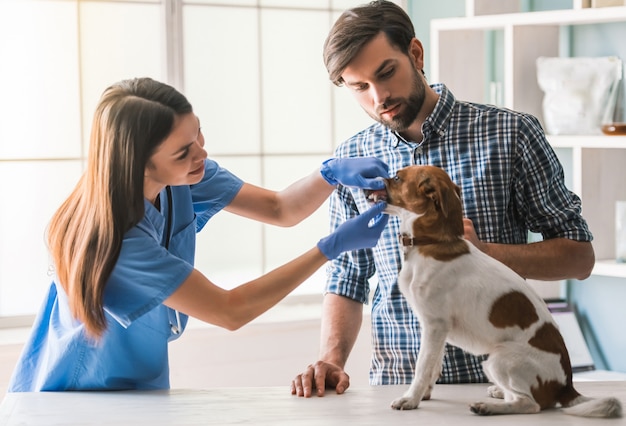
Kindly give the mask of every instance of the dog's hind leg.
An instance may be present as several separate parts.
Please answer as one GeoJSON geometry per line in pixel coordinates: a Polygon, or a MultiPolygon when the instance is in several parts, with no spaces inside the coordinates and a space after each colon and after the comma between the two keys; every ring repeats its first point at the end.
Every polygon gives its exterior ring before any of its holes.
{"type": "Polygon", "coordinates": [[[523,352],[523,348],[507,346],[492,352],[483,364],[484,371],[495,385],[488,388],[488,395],[505,401],[493,401],[477,402],[470,405],[470,410],[475,413],[481,415],[508,414],[525,414],[538,413],[541,409],[540,404],[535,401],[531,389],[533,380],[537,380],[533,376],[533,372],[537,371],[536,366],[533,362],[523,361],[531,358],[515,356],[523,352]]]}
{"type": "Polygon", "coordinates": [[[500,401],[488,402],[477,402],[470,405],[470,409],[473,413],[481,415],[512,414],[531,414],[540,412],[540,406],[531,397],[520,395],[515,395],[512,399],[506,398],[504,402],[500,401]]]}
{"type": "MultiPolygon", "coordinates": [[[[487,395],[492,398],[500,399],[504,399],[505,395],[503,389],[497,385],[493,385],[488,387],[487,391],[487,395]]],[[[488,364],[486,367],[483,361],[483,369],[486,374],[489,376],[492,381],[490,372],[489,371],[488,364]]]]}
{"type": "Polygon", "coordinates": [[[504,393],[501,388],[496,385],[494,385],[488,387],[487,392],[488,396],[494,398],[500,399],[504,399],[504,393]]]}

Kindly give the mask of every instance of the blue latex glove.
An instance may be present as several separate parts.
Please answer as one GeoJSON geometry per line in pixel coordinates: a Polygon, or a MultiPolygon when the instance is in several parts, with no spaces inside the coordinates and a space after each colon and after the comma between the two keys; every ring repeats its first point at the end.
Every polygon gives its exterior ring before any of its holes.
{"type": "Polygon", "coordinates": [[[330,260],[334,259],[342,252],[366,248],[370,248],[376,245],[381,233],[388,222],[389,216],[381,212],[388,206],[385,202],[379,202],[362,214],[343,223],[331,234],[319,241],[317,245],[321,252],[330,260]],[[367,224],[374,218],[374,222],[371,227],[367,224]]]}
{"type": "Polygon", "coordinates": [[[384,189],[384,184],[381,178],[389,178],[388,165],[375,157],[355,157],[353,158],[332,158],[323,162],[320,171],[325,180],[332,185],[341,184],[345,186],[376,190],[384,189]]]}

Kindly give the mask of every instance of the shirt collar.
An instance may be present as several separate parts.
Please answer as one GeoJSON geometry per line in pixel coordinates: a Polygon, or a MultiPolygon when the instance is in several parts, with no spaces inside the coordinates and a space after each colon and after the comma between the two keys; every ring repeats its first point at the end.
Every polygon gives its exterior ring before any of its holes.
{"type": "Polygon", "coordinates": [[[430,86],[434,91],[440,95],[435,107],[430,115],[426,119],[423,128],[427,125],[436,133],[440,136],[444,135],[449,123],[456,100],[453,95],[444,84],[435,84],[430,86]]]}

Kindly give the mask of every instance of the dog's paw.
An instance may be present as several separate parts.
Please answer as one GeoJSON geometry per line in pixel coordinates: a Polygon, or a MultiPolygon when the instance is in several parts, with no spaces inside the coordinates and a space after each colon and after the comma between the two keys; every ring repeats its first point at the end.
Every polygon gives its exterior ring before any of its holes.
{"type": "Polygon", "coordinates": [[[489,386],[487,390],[487,392],[488,396],[494,398],[503,399],[504,397],[504,393],[501,388],[498,388],[500,387],[493,385],[495,386],[489,386]]]}
{"type": "Polygon", "coordinates": [[[493,413],[490,408],[489,404],[487,404],[483,402],[477,402],[470,405],[470,411],[476,414],[486,416],[484,415],[489,415],[493,414],[493,413]]]}
{"type": "Polygon", "coordinates": [[[417,409],[419,405],[419,400],[412,398],[402,397],[395,400],[391,403],[391,408],[398,410],[408,410],[417,409]]]}

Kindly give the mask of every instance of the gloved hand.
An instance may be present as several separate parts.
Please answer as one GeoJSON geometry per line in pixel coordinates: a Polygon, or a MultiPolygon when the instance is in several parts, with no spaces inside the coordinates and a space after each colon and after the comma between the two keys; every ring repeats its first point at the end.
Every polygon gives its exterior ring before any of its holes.
{"type": "Polygon", "coordinates": [[[366,248],[370,248],[376,245],[381,233],[388,222],[389,216],[381,212],[388,206],[385,202],[379,202],[362,214],[345,222],[338,227],[334,232],[320,240],[317,245],[321,252],[330,260],[334,259],[342,252],[366,248]],[[374,218],[374,224],[370,227],[368,224],[374,218]]]}
{"type": "Polygon", "coordinates": [[[377,190],[384,189],[384,184],[381,178],[389,178],[388,165],[376,157],[355,157],[353,158],[332,158],[323,162],[320,171],[325,180],[333,186],[339,183],[345,186],[377,190]]]}

